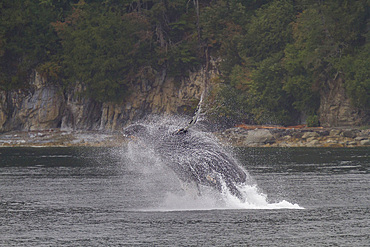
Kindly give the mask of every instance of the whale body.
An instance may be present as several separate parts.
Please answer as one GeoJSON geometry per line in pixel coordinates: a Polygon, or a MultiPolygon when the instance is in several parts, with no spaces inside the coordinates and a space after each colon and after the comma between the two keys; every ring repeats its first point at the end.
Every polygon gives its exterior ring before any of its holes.
{"type": "Polygon", "coordinates": [[[242,195],[237,186],[246,183],[249,176],[245,170],[241,167],[236,159],[220,145],[213,135],[208,134],[201,131],[194,130],[183,132],[174,131],[174,127],[170,125],[134,124],[123,129],[123,135],[130,138],[130,142],[140,142],[143,149],[150,148],[160,159],[165,165],[172,169],[181,181],[191,184],[195,183],[200,194],[199,185],[212,187],[223,193],[226,189],[232,194],[242,200],[242,195]]]}

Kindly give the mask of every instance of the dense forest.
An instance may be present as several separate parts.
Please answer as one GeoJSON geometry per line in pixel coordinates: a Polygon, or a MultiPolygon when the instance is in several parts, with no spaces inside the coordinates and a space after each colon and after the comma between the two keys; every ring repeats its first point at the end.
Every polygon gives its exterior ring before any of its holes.
{"type": "Polygon", "coordinates": [[[180,77],[203,66],[208,69],[210,58],[218,59],[221,75],[217,80],[209,81],[213,88],[209,98],[216,115],[251,123],[293,124],[302,113],[308,116],[307,121],[312,127],[318,124],[318,109],[320,102],[320,92],[324,91],[328,81],[342,77],[347,94],[356,108],[370,110],[370,87],[369,0],[161,0],[1,0],[0,5],[0,90],[27,89],[31,72],[36,71],[51,83],[55,83],[67,90],[79,83],[83,83],[86,95],[100,102],[123,101],[130,92],[133,83],[138,83],[143,76],[150,78],[154,75],[144,71],[165,71],[169,76],[180,77]]]}

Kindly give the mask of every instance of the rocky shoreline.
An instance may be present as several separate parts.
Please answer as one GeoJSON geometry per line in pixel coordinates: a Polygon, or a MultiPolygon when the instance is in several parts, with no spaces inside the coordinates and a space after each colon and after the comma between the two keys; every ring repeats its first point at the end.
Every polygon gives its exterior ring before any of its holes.
{"type": "Polygon", "coordinates": [[[126,140],[121,134],[112,132],[110,133],[95,131],[65,131],[57,129],[49,129],[51,130],[35,131],[15,131],[0,133],[0,147],[85,147],[83,146],[92,147],[116,147],[122,145],[126,140]]]}
{"type": "Polygon", "coordinates": [[[254,129],[238,127],[236,128],[231,128],[217,134],[217,135],[222,142],[228,143],[233,146],[242,147],[353,147],[370,146],[370,129],[340,128],[267,128],[269,129],[261,128],[256,128],[254,129]]]}
{"type": "MultiPolygon", "coordinates": [[[[370,128],[350,128],[277,128],[273,127],[267,128],[255,128],[235,127],[219,132],[214,133],[220,141],[226,145],[238,147],[370,147],[370,128]]],[[[0,147],[81,147],[85,146],[98,147],[116,147],[124,145],[127,141],[120,132],[82,131],[65,131],[58,129],[52,129],[41,131],[16,131],[0,133],[0,147]]]]}

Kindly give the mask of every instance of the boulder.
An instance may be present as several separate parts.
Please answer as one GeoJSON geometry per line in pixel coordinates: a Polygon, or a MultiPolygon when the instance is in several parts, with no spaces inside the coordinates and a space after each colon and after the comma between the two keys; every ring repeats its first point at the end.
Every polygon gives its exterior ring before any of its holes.
{"type": "Polygon", "coordinates": [[[329,135],[332,136],[339,136],[340,135],[342,131],[339,129],[334,129],[330,130],[330,131],[329,135]]]}
{"type": "Polygon", "coordinates": [[[269,143],[273,143],[275,139],[268,129],[257,129],[256,130],[252,130],[248,132],[248,134],[245,139],[243,144],[249,146],[265,144],[269,143]]]}
{"type": "Polygon", "coordinates": [[[364,146],[366,146],[370,145],[370,140],[366,139],[368,140],[364,140],[360,141],[360,144],[364,146]]]}
{"type": "Polygon", "coordinates": [[[302,137],[302,139],[306,139],[314,137],[316,137],[321,136],[316,132],[305,132],[302,137]]]}
{"type": "Polygon", "coordinates": [[[356,137],[356,133],[354,131],[350,130],[347,130],[343,131],[341,135],[344,137],[350,138],[354,138],[356,137]]]}
{"type": "Polygon", "coordinates": [[[365,140],[368,138],[364,136],[360,136],[353,139],[356,141],[360,141],[365,140]]]}
{"type": "Polygon", "coordinates": [[[317,140],[313,140],[306,143],[307,148],[308,147],[314,147],[319,145],[321,143],[317,140]]]}

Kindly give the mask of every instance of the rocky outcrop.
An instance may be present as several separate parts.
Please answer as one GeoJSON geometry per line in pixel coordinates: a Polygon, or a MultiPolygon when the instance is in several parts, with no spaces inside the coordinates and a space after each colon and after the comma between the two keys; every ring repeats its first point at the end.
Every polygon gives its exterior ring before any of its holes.
{"type": "Polygon", "coordinates": [[[235,127],[237,128],[234,128],[228,129],[218,134],[217,135],[223,140],[227,143],[231,143],[232,145],[239,146],[262,146],[269,143],[273,143],[275,140],[275,138],[269,130],[265,129],[245,130],[247,129],[235,127]]]}
{"type": "Polygon", "coordinates": [[[99,103],[86,97],[82,97],[80,93],[84,90],[80,85],[78,87],[70,91],[65,93],[64,102],[64,107],[65,109],[62,115],[61,129],[66,130],[94,130],[99,128],[101,115],[102,103],[99,103]]]}
{"type": "MultiPolygon", "coordinates": [[[[121,103],[100,103],[82,95],[83,89],[81,85],[73,89],[66,90],[59,86],[49,83],[36,73],[32,77],[29,89],[6,92],[0,91],[0,132],[4,132],[16,130],[25,131],[59,129],[68,131],[77,130],[118,130],[123,126],[131,122],[142,118],[149,114],[192,114],[203,90],[207,78],[211,80],[218,75],[216,60],[211,60],[211,69],[208,73],[203,67],[194,72],[190,72],[188,77],[178,78],[169,77],[165,70],[158,72],[148,68],[142,71],[142,78],[139,78],[140,83],[135,83],[132,87],[132,94],[121,103]]],[[[321,93],[320,119],[321,125],[327,127],[369,125],[369,113],[364,114],[353,108],[345,92],[342,79],[338,78],[330,83],[327,89],[321,93]]],[[[246,145],[260,145],[271,142],[273,139],[265,130],[260,133],[249,133],[243,140],[246,145]]]]}
{"type": "Polygon", "coordinates": [[[32,130],[50,128],[59,128],[60,126],[64,110],[64,99],[63,95],[58,87],[54,85],[48,85],[41,77],[36,74],[35,78],[32,82],[31,87],[28,91],[19,90],[6,93],[1,91],[0,96],[0,131],[6,131],[16,129],[21,129],[32,130]]]}
{"type": "Polygon", "coordinates": [[[62,131],[57,129],[55,130],[33,131],[13,131],[5,133],[0,133],[0,147],[59,147],[82,146],[109,147],[118,147],[123,145],[126,141],[122,135],[118,133],[103,133],[100,131],[62,131]]]}
{"type": "Polygon", "coordinates": [[[311,129],[313,128],[289,129],[284,128],[282,129],[277,128],[265,129],[246,129],[237,127],[225,130],[216,134],[222,142],[233,146],[248,147],[351,147],[370,146],[370,129],[360,130],[362,129],[333,129],[319,128],[311,129]]]}
{"type": "Polygon", "coordinates": [[[346,126],[359,126],[370,120],[366,118],[365,113],[362,113],[357,109],[353,107],[345,91],[343,79],[339,76],[336,80],[329,80],[327,84],[327,88],[321,92],[319,115],[320,115],[320,119],[319,119],[321,126],[327,127],[346,126]]]}
{"type": "MultiPolygon", "coordinates": [[[[28,131],[35,130],[44,130],[58,128],[65,130],[118,130],[124,125],[132,121],[142,118],[148,114],[180,114],[193,113],[190,111],[196,104],[204,88],[206,73],[204,69],[194,72],[190,72],[189,77],[185,78],[176,78],[167,77],[165,71],[158,73],[148,68],[144,73],[149,73],[153,76],[143,76],[140,84],[135,84],[132,89],[132,93],[122,104],[110,103],[99,103],[86,97],[82,97],[83,88],[79,86],[71,90],[66,91],[56,85],[49,84],[39,75],[35,73],[31,81],[29,90],[20,90],[8,92],[0,92],[0,132],[16,130],[28,131]],[[153,78],[150,80],[144,78],[153,78]]],[[[207,73],[212,75],[217,72],[212,71],[207,73]]]]}
{"type": "MultiPolygon", "coordinates": [[[[129,96],[124,104],[105,103],[102,107],[102,113],[100,125],[100,129],[108,129],[113,130],[124,124],[143,118],[148,114],[193,114],[193,108],[198,103],[196,99],[199,99],[201,94],[204,89],[206,75],[204,69],[197,72],[190,73],[188,78],[167,78],[164,72],[156,76],[154,80],[150,81],[143,78],[141,84],[136,85],[131,95],[129,96]]],[[[146,72],[150,74],[154,72],[146,72]]]]}

